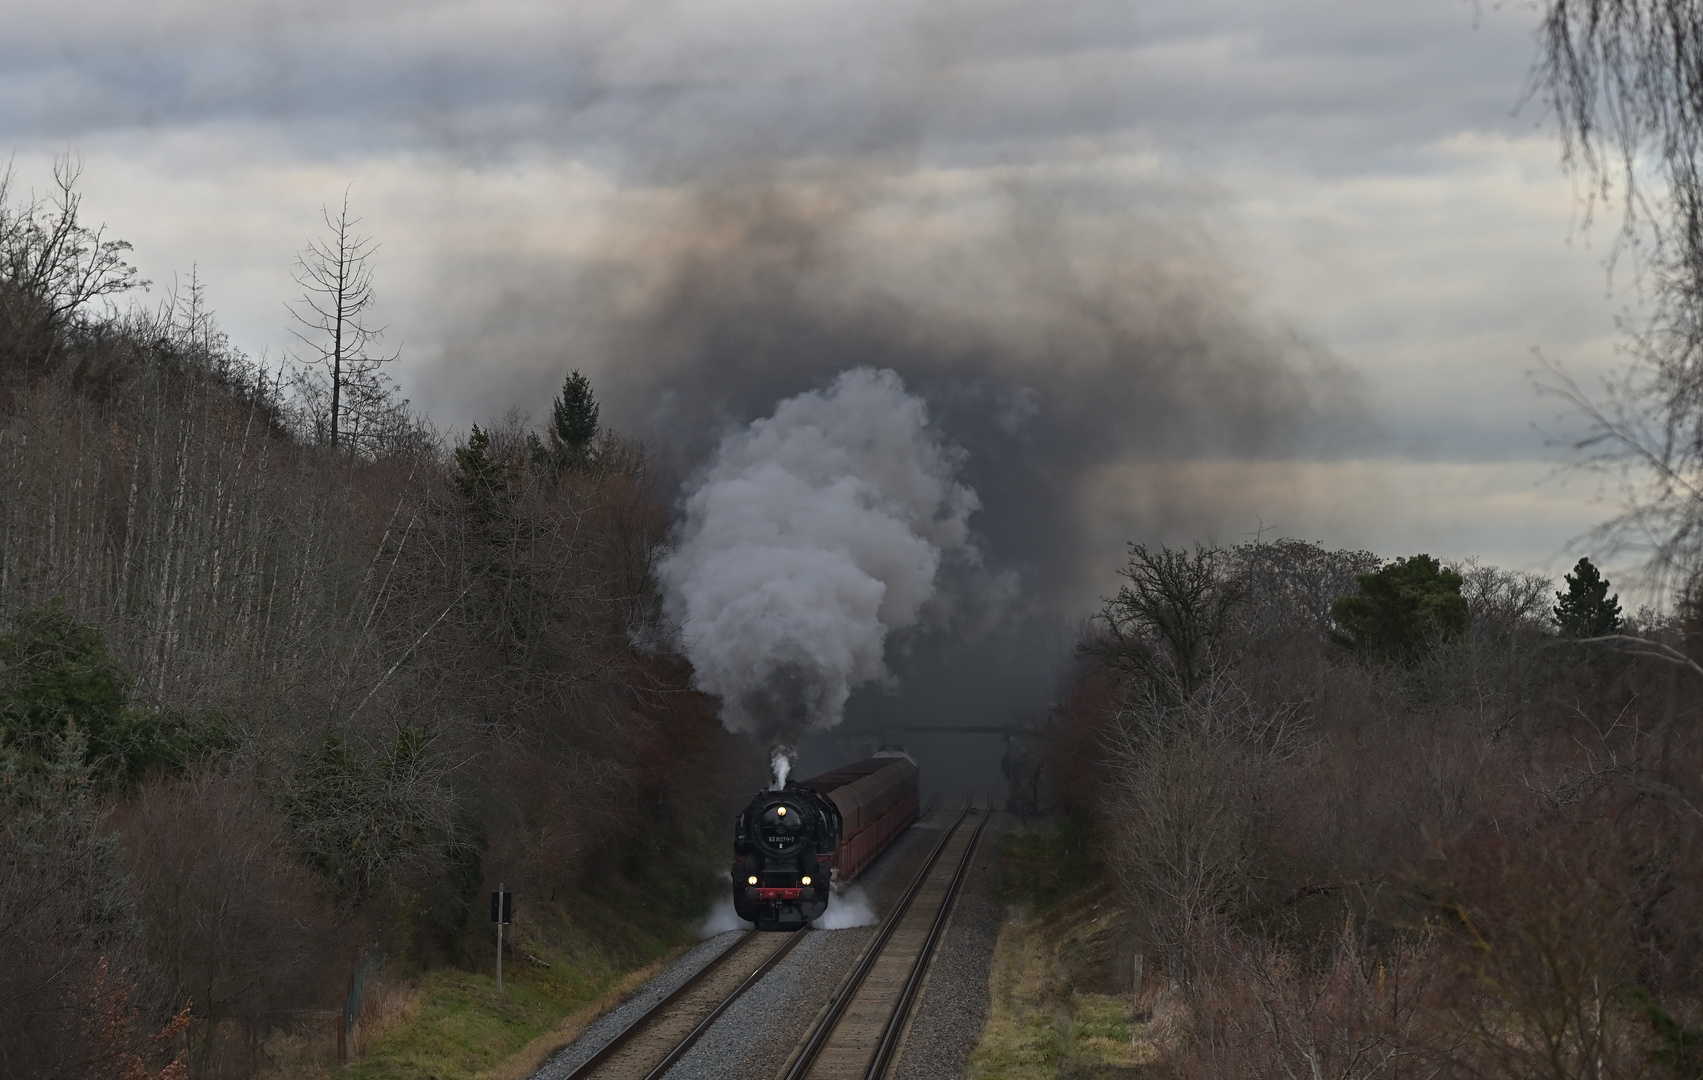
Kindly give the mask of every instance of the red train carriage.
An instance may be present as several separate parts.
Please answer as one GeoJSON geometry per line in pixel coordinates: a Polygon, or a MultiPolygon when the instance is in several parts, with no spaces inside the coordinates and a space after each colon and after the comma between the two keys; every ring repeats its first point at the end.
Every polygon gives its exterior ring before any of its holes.
{"type": "Polygon", "coordinates": [[[842,825],[832,865],[839,882],[854,880],[918,815],[918,769],[913,759],[901,749],[883,749],[872,757],[797,783],[828,798],[840,812],[842,825]]]}

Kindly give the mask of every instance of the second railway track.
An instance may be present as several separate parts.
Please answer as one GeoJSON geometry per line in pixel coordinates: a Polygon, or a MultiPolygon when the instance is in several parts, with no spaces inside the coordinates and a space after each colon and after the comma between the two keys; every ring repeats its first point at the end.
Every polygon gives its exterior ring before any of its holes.
{"type": "Polygon", "coordinates": [[[783,1080],[881,1080],[895,1063],[898,1044],[932,956],[938,946],[978,842],[991,816],[987,807],[968,806],[933,850],[920,873],[879,929],[873,941],[829,1001],[783,1071],[783,1080]]]}

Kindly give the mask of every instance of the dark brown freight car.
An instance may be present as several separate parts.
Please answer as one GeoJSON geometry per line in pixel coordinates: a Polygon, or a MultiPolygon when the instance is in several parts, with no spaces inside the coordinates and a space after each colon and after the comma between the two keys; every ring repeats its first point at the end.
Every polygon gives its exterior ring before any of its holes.
{"type": "Polygon", "coordinates": [[[808,788],[829,799],[839,809],[842,819],[840,838],[833,864],[839,883],[853,881],[894,839],[916,820],[919,812],[917,764],[904,750],[884,748],[870,758],[797,782],[797,786],[808,788]]]}

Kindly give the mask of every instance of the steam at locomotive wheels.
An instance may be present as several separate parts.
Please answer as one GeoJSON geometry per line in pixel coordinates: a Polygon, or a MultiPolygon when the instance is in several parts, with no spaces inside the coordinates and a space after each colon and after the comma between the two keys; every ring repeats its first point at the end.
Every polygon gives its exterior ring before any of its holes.
{"type": "Polygon", "coordinates": [[[827,912],[833,889],[854,880],[918,815],[918,769],[913,759],[900,748],[884,747],[871,758],[807,779],[787,783],[782,789],[759,792],[735,821],[734,860],[731,873],[736,914],[761,930],[799,930],[827,912]]]}

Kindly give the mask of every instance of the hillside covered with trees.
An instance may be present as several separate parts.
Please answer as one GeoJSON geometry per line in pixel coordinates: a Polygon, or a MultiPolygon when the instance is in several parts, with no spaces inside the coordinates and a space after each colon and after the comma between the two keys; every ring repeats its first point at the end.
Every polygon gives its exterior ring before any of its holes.
{"type": "MultiPolygon", "coordinates": [[[[192,280],[152,307],[114,303],[141,284],[122,244],[84,221],[69,161],[45,200],[0,185],[0,1014],[0,1072],[8,1076],[250,1076],[265,1062],[269,1037],[308,1025],[328,1032],[354,965],[375,950],[401,970],[490,965],[482,892],[502,880],[523,898],[517,950],[551,923],[572,924],[610,966],[633,966],[679,935],[704,898],[728,787],[751,783],[747,762],[658,634],[651,557],[670,521],[642,447],[600,426],[591,385],[571,375],[541,432],[506,419],[447,446],[382,377],[365,324],[305,319],[308,362],[263,366],[229,345],[192,280]]],[[[346,211],[328,244],[304,253],[304,267],[364,257],[346,211]]]]}

